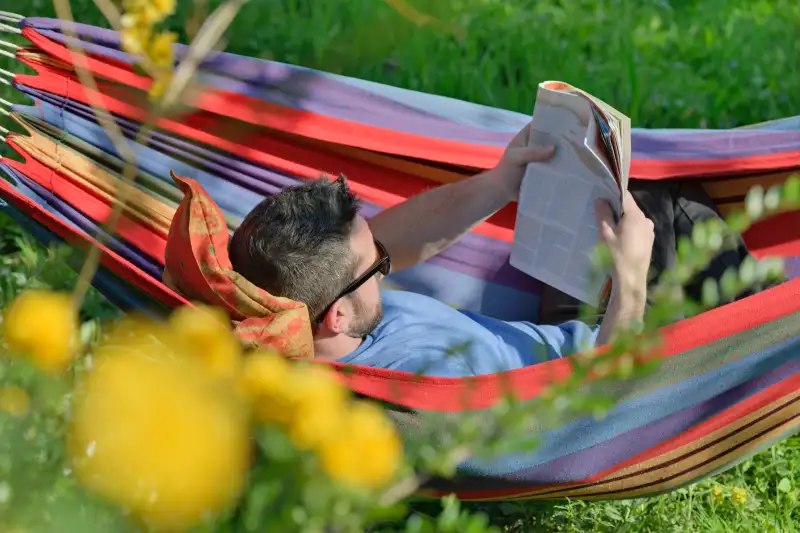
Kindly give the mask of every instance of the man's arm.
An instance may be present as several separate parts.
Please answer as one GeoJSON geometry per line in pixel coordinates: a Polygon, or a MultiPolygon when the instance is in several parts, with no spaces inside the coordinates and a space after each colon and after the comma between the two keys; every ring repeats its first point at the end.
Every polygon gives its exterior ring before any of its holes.
{"type": "Polygon", "coordinates": [[[528,163],[547,160],[553,155],[552,147],[528,147],[529,123],[509,144],[501,160],[495,168],[467,179],[434,188],[384,210],[370,220],[369,225],[375,237],[383,243],[392,258],[393,270],[408,268],[426,260],[444,250],[480,223],[517,198],[521,181],[528,163]]]}
{"type": "Polygon", "coordinates": [[[623,204],[623,214],[618,223],[615,221],[613,212],[608,202],[598,202],[595,206],[595,210],[600,240],[608,246],[612,259],[612,295],[595,344],[599,346],[610,343],[618,331],[637,327],[643,321],[647,294],[647,274],[649,269],[654,239],[654,226],[637,205],[631,194],[626,194],[623,204]]]}
{"type": "Polygon", "coordinates": [[[638,288],[624,288],[613,291],[595,342],[597,346],[605,345],[614,339],[615,334],[621,330],[628,331],[636,327],[643,320],[646,300],[646,287],[638,288]]]}
{"type": "Polygon", "coordinates": [[[375,237],[383,243],[391,257],[393,271],[410,267],[438,254],[511,201],[511,196],[501,185],[502,180],[494,169],[464,180],[433,188],[385,210],[370,219],[369,225],[375,237]]]}

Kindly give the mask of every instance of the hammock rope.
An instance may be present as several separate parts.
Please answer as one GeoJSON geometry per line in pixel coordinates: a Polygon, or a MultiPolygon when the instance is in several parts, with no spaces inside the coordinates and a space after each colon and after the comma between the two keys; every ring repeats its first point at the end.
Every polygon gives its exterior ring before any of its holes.
{"type": "MultiPolygon", "coordinates": [[[[170,177],[171,171],[196,180],[220,208],[229,231],[264,197],[294,184],[343,171],[349,177],[368,217],[429,187],[456,180],[492,165],[509,139],[528,119],[526,115],[264,60],[219,52],[205,62],[198,78],[204,89],[184,117],[163,120],[147,145],[132,144],[139,157],[137,179],[130,192],[137,201],[126,207],[118,233],[106,240],[95,285],[122,309],[139,309],[159,316],[188,301],[162,282],[170,222],[184,195],[170,177]]],[[[572,414],[553,427],[534,420],[527,429],[543,443],[532,451],[461,464],[455,479],[432,479],[419,493],[435,497],[452,491],[465,500],[532,499],[607,499],[654,495],[717,474],[800,429],[800,213],[787,213],[758,224],[744,236],[754,255],[785,257],[789,280],[778,286],[663,329],[660,372],[622,383],[588,380],[581,392],[607,394],[618,402],[603,421],[572,414]]],[[[24,160],[0,159],[2,209],[43,242],[67,243],[83,250],[99,236],[122,187],[121,160],[88,104],[88,91],[77,82],[57,19],[25,18],[0,12],[31,45],[13,48],[16,59],[36,70],[35,76],[0,72],[33,105],[17,105],[0,99],[0,111],[26,129],[24,135],[3,128],[4,141],[24,160]]],[[[800,116],[733,130],[633,130],[633,179],[693,178],[701,181],[724,212],[741,205],[741,197],[752,185],[776,186],[800,168],[800,116]]],[[[535,320],[541,284],[508,266],[516,205],[509,207],[434,259],[388,278],[389,287],[423,293],[458,307],[510,319],[535,320]]],[[[381,369],[332,365],[352,391],[384,402],[401,430],[409,434],[429,429],[431,417],[470,411],[490,424],[489,408],[500,398],[501,386],[511,387],[521,402],[535,402],[546,386],[571,375],[570,361],[556,360],[508,373],[467,379],[419,377],[381,369]]],[[[131,144],[144,113],[140,103],[150,82],[131,70],[132,59],[120,50],[118,33],[77,23],[78,45],[91,54],[90,64],[104,103],[131,144]]],[[[176,56],[185,53],[185,45],[176,45],[176,56]]]]}

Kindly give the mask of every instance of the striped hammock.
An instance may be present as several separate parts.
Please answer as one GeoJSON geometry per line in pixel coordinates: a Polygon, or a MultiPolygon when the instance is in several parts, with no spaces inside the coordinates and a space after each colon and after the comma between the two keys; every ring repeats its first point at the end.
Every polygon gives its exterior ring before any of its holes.
{"type": "MultiPolygon", "coordinates": [[[[9,82],[29,99],[31,105],[10,105],[8,114],[26,133],[8,133],[6,143],[24,159],[1,159],[3,209],[43,243],[67,243],[83,249],[97,238],[123,190],[129,195],[117,233],[106,241],[95,286],[117,305],[162,316],[186,300],[162,283],[165,245],[172,218],[183,196],[170,178],[170,172],[196,179],[221,207],[231,230],[262,198],[288,186],[324,175],[346,174],[368,217],[427,188],[460,179],[493,166],[512,136],[530,120],[526,115],[270,61],[217,52],[205,61],[197,80],[204,88],[185,115],[161,119],[148,145],[136,145],[139,172],[133,186],[121,180],[122,161],[88,104],[100,98],[127,137],[134,138],[144,117],[144,98],[151,81],[132,68],[133,58],[120,50],[117,32],[79,24],[77,41],[61,33],[58,19],[25,18],[17,26],[30,44],[15,50],[15,58],[36,70],[36,75],[15,75],[9,82]],[[78,82],[67,43],[83,48],[99,85],[96,94],[78,82]]],[[[464,500],[533,499],[605,499],[654,495],[720,472],[797,431],[800,406],[800,212],[782,214],[759,223],[744,235],[755,257],[784,256],[790,280],[774,288],[665,328],[659,372],[622,382],[586,382],[584,392],[601,391],[618,401],[603,420],[577,414],[551,425],[531,420],[528,433],[541,439],[535,450],[461,463],[454,479],[431,479],[419,493],[434,496],[454,492],[464,500]]],[[[800,116],[733,130],[633,130],[631,179],[699,178],[724,213],[740,206],[749,187],[781,183],[800,166],[800,116]]],[[[426,294],[454,306],[512,320],[535,320],[541,284],[508,266],[516,206],[512,205],[491,217],[450,249],[418,266],[389,276],[388,286],[426,294]]],[[[490,409],[509,385],[521,402],[535,403],[546,386],[571,375],[568,357],[500,375],[463,379],[421,377],[380,369],[334,365],[352,391],[384,402],[404,434],[430,430],[428,413],[449,417],[468,409],[489,425],[490,409]]],[[[186,45],[174,45],[178,59],[186,53],[186,45]]]]}

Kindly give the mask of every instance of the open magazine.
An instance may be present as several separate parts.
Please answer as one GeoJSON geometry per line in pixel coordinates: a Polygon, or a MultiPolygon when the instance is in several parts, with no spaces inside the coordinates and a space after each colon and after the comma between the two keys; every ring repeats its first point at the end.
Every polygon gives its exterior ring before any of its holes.
{"type": "Polygon", "coordinates": [[[563,82],[549,81],[539,84],[532,121],[529,145],[555,145],[557,151],[549,161],[529,164],[521,186],[510,264],[531,276],[589,305],[599,306],[610,286],[609,280],[592,276],[592,254],[598,242],[598,231],[595,220],[594,203],[598,197],[609,201],[617,216],[621,216],[623,200],[627,191],[630,163],[630,119],[604,102],[581,90],[563,82]]]}

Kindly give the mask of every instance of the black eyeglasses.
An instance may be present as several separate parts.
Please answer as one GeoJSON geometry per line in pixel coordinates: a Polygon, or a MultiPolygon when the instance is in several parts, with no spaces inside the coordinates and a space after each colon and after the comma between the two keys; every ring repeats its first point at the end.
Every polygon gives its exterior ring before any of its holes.
{"type": "Polygon", "coordinates": [[[343,297],[355,291],[373,276],[380,272],[384,277],[389,275],[391,268],[391,261],[387,251],[381,242],[376,239],[375,242],[379,257],[363,274],[347,285],[329,305],[316,317],[315,322],[320,323],[324,318],[334,303],[343,297]]]}

